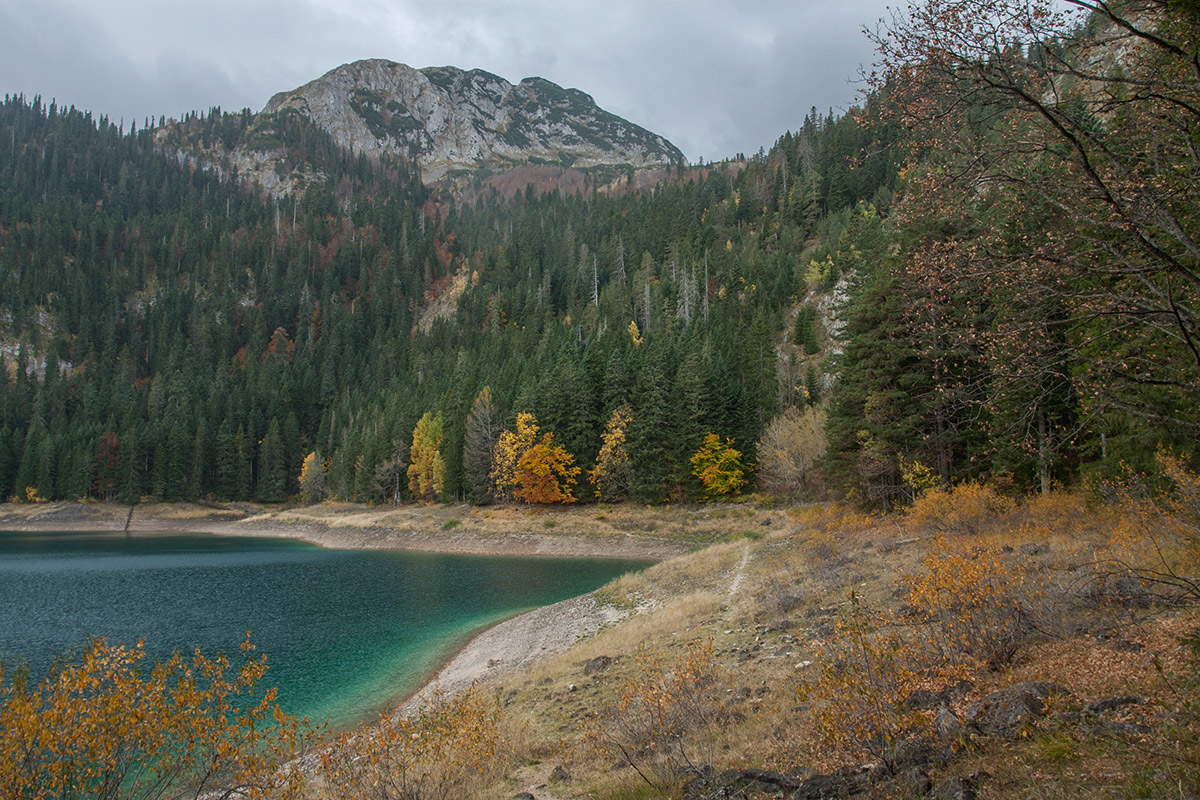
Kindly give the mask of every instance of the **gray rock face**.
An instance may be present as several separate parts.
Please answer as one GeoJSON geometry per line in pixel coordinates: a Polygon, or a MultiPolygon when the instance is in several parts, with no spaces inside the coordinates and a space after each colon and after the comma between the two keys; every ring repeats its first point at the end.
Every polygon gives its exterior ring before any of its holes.
{"type": "Polygon", "coordinates": [[[585,167],[606,164],[640,167],[685,161],[681,152],[667,140],[598,107],[589,95],[574,89],[566,89],[540,78],[527,78],[516,84],[481,70],[464,71],[450,66],[418,69],[387,60],[373,59],[346,64],[297,89],[273,96],[262,111],[266,113],[295,108],[329,133],[340,146],[372,156],[394,154],[419,160],[425,181],[435,180],[452,170],[540,162],[585,167]]]}

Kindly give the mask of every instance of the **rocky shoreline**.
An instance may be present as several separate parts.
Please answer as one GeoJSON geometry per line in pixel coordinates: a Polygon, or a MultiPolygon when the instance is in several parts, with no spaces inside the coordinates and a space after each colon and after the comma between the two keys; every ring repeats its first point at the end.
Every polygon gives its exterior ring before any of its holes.
{"type": "Polygon", "coordinates": [[[206,533],[219,535],[292,538],[333,549],[387,549],[477,555],[592,557],[656,562],[685,554],[695,548],[695,543],[631,533],[601,536],[569,530],[547,534],[529,530],[491,532],[431,526],[423,515],[408,509],[367,513],[328,513],[323,516],[298,510],[266,511],[160,505],[135,507],[131,515],[128,506],[92,503],[54,503],[41,505],[7,504],[0,507],[0,530],[31,532],[70,531],[102,533],[206,533]]]}
{"type": "Polygon", "coordinates": [[[593,592],[578,596],[513,617],[496,624],[475,635],[426,685],[397,708],[399,714],[414,714],[438,693],[445,697],[452,697],[475,684],[490,685],[566,650],[579,641],[598,632],[604,626],[621,620],[631,612],[600,603],[593,592]]]}

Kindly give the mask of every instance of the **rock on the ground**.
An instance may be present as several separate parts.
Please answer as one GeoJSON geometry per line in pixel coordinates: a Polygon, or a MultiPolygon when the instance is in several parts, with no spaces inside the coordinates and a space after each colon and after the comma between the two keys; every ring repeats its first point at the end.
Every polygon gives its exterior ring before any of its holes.
{"type": "Polygon", "coordinates": [[[1054,694],[1070,694],[1069,690],[1060,685],[1042,681],[1034,681],[1015,685],[993,692],[968,706],[965,716],[965,727],[986,736],[1001,738],[1016,738],[1031,720],[1045,716],[1045,699],[1054,694]]]}
{"type": "Polygon", "coordinates": [[[922,767],[945,763],[949,755],[946,748],[929,738],[921,737],[899,741],[892,749],[887,760],[892,772],[899,773],[914,767],[922,767]]]}
{"type": "Polygon", "coordinates": [[[1086,704],[1083,709],[1084,713],[1089,714],[1099,714],[1130,705],[1139,705],[1144,702],[1143,698],[1129,695],[1130,696],[1116,696],[1096,699],[1086,704]]]}
{"type": "Polygon", "coordinates": [[[960,719],[948,706],[944,705],[939,708],[934,721],[934,731],[942,740],[953,741],[962,739],[965,734],[965,729],[960,719]]]}
{"type": "Polygon", "coordinates": [[[608,656],[600,655],[585,662],[583,672],[585,676],[590,676],[604,671],[614,663],[614,659],[608,656]]]}

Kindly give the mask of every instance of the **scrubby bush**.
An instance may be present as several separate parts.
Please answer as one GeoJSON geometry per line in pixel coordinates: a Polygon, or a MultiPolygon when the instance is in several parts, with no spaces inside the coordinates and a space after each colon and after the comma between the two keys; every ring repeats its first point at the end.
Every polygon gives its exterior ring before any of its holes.
{"type": "Polygon", "coordinates": [[[498,767],[497,753],[503,745],[498,704],[473,688],[451,699],[438,694],[413,718],[387,713],[376,723],[339,736],[321,752],[322,797],[332,800],[369,797],[379,800],[448,800],[462,797],[498,767]]]}
{"type": "Polygon", "coordinates": [[[1168,602],[1185,599],[1194,602],[1200,599],[1200,474],[1190,470],[1182,460],[1164,451],[1157,455],[1158,473],[1155,480],[1145,476],[1135,476],[1111,487],[1119,505],[1118,524],[1113,528],[1110,544],[1112,568],[1135,578],[1143,584],[1146,592],[1168,602]]]}
{"type": "Polygon", "coordinates": [[[648,785],[664,790],[677,783],[682,775],[700,773],[702,767],[712,762],[712,751],[720,705],[715,692],[718,672],[711,639],[692,641],[683,657],[676,661],[668,661],[659,651],[643,650],[638,654],[639,674],[623,685],[616,702],[592,723],[585,732],[584,742],[610,756],[617,756],[629,764],[648,785]]]}
{"type": "Polygon", "coordinates": [[[189,660],[178,653],[146,670],[144,644],[129,647],[94,639],[77,659],[60,665],[34,687],[20,674],[0,674],[0,781],[4,796],[23,799],[82,798],[145,800],[164,797],[197,797],[223,789],[240,797],[292,798],[299,789],[301,775],[278,767],[295,756],[309,739],[295,719],[284,715],[275,703],[275,690],[260,691],[258,687],[266,668],[265,656],[257,656],[248,640],[241,646],[241,663],[231,675],[227,657],[207,658],[197,651],[189,660]]]}
{"type": "Polygon", "coordinates": [[[991,484],[969,481],[950,488],[928,488],[919,495],[904,515],[908,524],[942,533],[978,533],[983,526],[994,522],[1015,510],[1017,506],[1016,501],[1001,494],[991,484]]]}

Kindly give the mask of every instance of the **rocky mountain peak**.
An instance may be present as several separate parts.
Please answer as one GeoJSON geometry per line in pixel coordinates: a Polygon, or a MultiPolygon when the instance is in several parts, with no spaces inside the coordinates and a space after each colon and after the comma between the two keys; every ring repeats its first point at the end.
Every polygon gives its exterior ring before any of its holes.
{"type": "Polygon", "coordinates": [[[331,134],[340,146],[369,155],[395,154],[418,159],[426,181],[434,181],[454,170],[544,163],[584,167],[600,165],[652,166],[684,162],[684,155],[667,140],[598,107],[590,95],[576,89],[566,89],[540,77],[525,78],[516,85],[490,72],[445,66],[419,69],[382,58],[347,63],[296,89],[273,96],[262,111],[268,113],[295,108],[331,134]]]}

